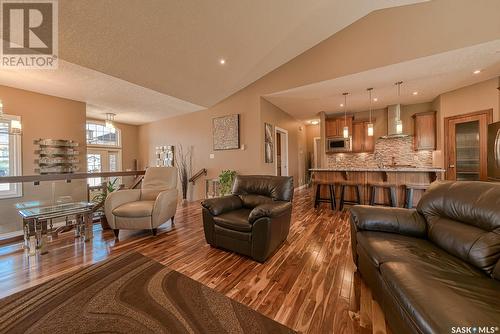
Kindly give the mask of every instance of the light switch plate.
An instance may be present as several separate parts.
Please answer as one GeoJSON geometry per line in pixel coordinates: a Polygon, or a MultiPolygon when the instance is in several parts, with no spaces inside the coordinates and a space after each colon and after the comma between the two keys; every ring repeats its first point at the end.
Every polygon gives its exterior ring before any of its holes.
{"type": "Polygon", "coordinates": [[[210,154],[210,159],[214,159],[215,157],[215,155],[214,154],[210,154]]]}

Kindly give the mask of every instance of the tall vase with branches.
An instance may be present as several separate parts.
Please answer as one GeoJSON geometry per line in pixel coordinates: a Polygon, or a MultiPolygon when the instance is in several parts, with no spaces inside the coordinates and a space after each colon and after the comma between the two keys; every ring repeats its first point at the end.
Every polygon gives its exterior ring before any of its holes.
{"type": "Polygon", "coordinates": [[[182,192],[182,196],[184,203],[187,199],[187,195],[189,178],[191,173],[192,159],[192,150],[191,146],[186,149],[180,144],[179,144],[176,151],[176,166],[178,170],[179,176],[182,192]]]}

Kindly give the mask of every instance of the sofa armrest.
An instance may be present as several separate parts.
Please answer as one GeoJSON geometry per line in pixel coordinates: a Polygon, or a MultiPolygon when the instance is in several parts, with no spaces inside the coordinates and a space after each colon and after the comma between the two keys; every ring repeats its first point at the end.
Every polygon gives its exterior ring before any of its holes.
{"type": "Polygon", "coordinates": [[[363,230],[372,231],[386,232],[422,238],[426,236],[426,223],[424,217],[418,213],[415,209],[391,208],[381,207],[375,207],[363,205],[357,205],[351,208],[351,222],[357,231],[363,230]]]}
{"type": "Polygon", "coordinates": [[[256,220],[265,217],[271,218],[279,216],[291,210],[292,206],[292,202],[282,201],[277,201],[275,202],[262,204],[255,207],[250,213],[249,217],[249,221],[252,225],[256,220]]]}
{"type": "Polygon", "coordinates": [[[159,226],[164,223],[175,215],[177,206],[178,198],[178,190],[174,188],[175,189],[170,189],[160,192],[156,199],[153,207],[152,218],[152,228],[155,228],[159,226]]]}
{"type": "Polygon", "coordinates": [[[239,197],[235,195],[231,195],[227,196],[209,199],[204,200],[201,205],[208,210],[213,216],[217,216],[226,212],[235,210],[243,208],[243,203],[239,197]]]}

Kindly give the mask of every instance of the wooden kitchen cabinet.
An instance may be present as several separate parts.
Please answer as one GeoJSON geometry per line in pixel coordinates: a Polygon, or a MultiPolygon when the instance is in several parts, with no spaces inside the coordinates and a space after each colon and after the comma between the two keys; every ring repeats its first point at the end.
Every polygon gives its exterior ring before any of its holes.
{"type": "Polygon", "coordinates": [[[369,122],[365,121],[356,121],[358,122],[353,122],[352,127],[352,152],[356,153],[365,152],[374,152],[374,136],[368,136],[367,132],[368,130],[368,126],[369,122]]]}
{"type": "Polygon", "coordinates": [[[349,134],[351,135],[352,134],[353,116],[348,116],[345,120],[344,117],[332,118],[327,118],[325,121],[325,136],[328,137],[339,137],[343,136],[343,132],[344,124],[348,124],[347,125],[349,129],[349,134]]]}
{"type": "Polygon", "coordinates": [[[413,115],[414,123],[414,150],[436,150],[436,132],[437,128],[436,123],[436,111],[431,111],[427,112],[420,113],[413,115]]]}
{"type": "Polygon", "coordinates": [[[325,132],[326,137],[334,137],[338,136],[337,131],[337,124],[336,119],[326,119],[325,124],[325,132]]]}
{"type": "MultiPolygon", "coordinates": [[[[363,123],[364,127],[363,131],[364,137],[363,151],[366,152],[374,152],[375,146],[375,137],[373,136],[368,136],[368,126],[369,122],[365,122],[363,123]]],[[[371,121],[374,123],[375,121],[376,120],[371,121]]]]}
{"type": "Polygon", "coordinates": [[[352,126],[353,131],[352,132],[352,152],[356,152],[355,153],[364,151],[363,150],[364,140],[364,133],[363,135],[364,127],[364,123],[362,122],[354,122],[352,126]]]}

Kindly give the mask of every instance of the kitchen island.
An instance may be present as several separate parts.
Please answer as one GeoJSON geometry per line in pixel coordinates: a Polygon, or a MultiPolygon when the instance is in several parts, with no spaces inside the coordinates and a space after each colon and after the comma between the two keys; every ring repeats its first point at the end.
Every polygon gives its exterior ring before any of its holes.
{"type": "MultiPolygon", "coordinates": [[[[327,183],[335,185],[335,193],[338,205],[340,198],[340,184],[347,182],[354,182],[360,185],[360,193],[362,204],[368,204],[370,200],[369,184],[379,184],[394,185],[396,192],[396,204],[399,208],[404,206],[406,197],[405,193],[406,185],[428,185],[434,181],[443,179],[445,170],[438,168],[422,168],[402,166],[390,166],[379,168],[365,167],[317,168],[311,169],[314,187],[316,183],[327,183]]],[[[389,202],[389,194],[385,191],[379,190],[376,194],[376,202],[389,202]]],[[[354,200],[354,189],[350,187],[346,191],[346,200],[354,200]]],[[[424,191],[415,191],[413,201],[413,205],[417,204],[424,191]]],[[[322,190],[322,197],[328,197],[326,186],[322,190]]],[[[315,191],[313,191],[313,196],[315,195],[315,191]]]]}

